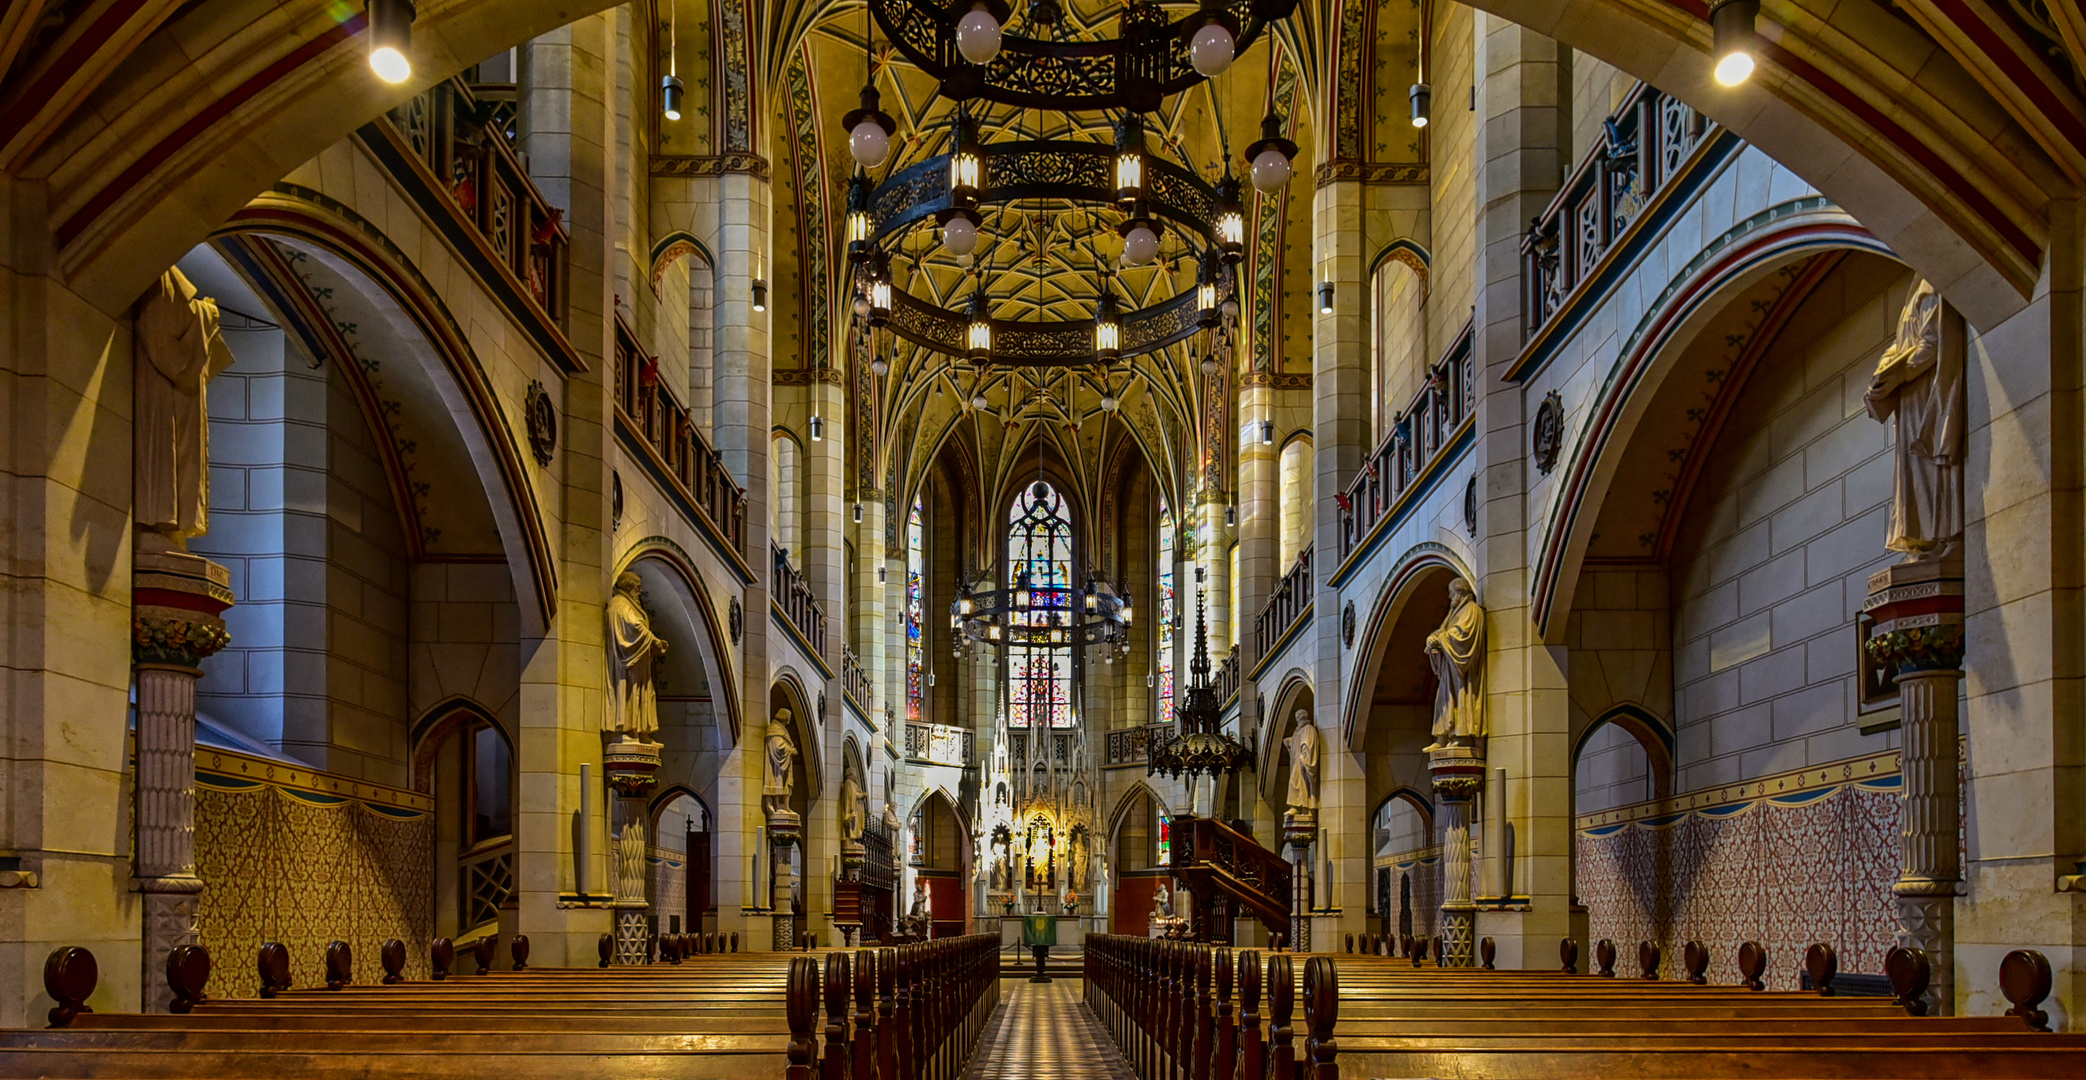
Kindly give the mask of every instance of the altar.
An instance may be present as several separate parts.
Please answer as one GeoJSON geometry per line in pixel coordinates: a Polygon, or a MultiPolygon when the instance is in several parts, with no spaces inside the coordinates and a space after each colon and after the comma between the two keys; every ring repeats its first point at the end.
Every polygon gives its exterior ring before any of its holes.
{"type": "Polygon", "coordinates": [[[1077,950],[1082,946],[1084,936],[1089,933],[1105,933],[1104,918],[1090,914],[1070,915],[1025,915],[1017,913],[1000,916],[1000,944],[1003,949],[1024,944],[1024,921],[1031,918],[1052,920],[1055,930],[1054,947],[1061,950],[1077,950]]]}

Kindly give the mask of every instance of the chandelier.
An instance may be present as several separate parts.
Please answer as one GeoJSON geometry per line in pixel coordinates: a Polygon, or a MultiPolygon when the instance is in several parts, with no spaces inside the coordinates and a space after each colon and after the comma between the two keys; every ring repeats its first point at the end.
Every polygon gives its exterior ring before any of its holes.
{"type": "Polygon", "coordinates": [[[1024,568],[1010,588],[975,592],[964,586],[951,606],[951,628],[955,635],[955,652],[961,657],[973,655],[980,646],[1010,645],[1064,649],[1098,646],[1108,648],[1110,658],[1127,650],[1133,606],[1130,596],[1091,576],[1083,587],[1034,586],[1030,573],[1024,568]]]}
{"type": "Polygon", "coordinates": [[[1204,627],[1204,593],[1200,586],[1203,570],[1198,566],[1196,650],[1190,665],[1191,683],[1175,708],[1175,733],[1155,741],[1147,750],[1147,775],[1164,774],[1176,780],[1183,774],[1206,775],[1214,779],[1235,773],[1252,759],[1249,750],[1234,737],[1221,732],[1222,705],[1211,672],[1204,627]]]}

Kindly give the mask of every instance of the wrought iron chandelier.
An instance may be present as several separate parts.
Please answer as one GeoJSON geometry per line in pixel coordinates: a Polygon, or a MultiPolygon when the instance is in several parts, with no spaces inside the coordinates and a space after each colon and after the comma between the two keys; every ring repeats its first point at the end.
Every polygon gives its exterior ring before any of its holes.
{"type": "Polygon", "coordinates": [[[1207,649],[1204,618],[1205,596],[1201,587],[1202,571],[1198,566],[1196,649],[1190,664],[1191,682],[1175,708],[1175,732],[1147,747],[1147,775],[1164,774],[1177,780],[1181,775],[1207,775],[1214,779],[1231,775],[1252,760],[1248,748],[1222,730],[1222,706],[1207,649]]]}
{"type": "Polygon", "coordinates": [[[980,591],[963,588],[951,606],[951,629],[956,633],[956,651],[959,656],[971,656],[979,647],[1011,645],[1065,649],[1102,645],[1116,655],[1127,649],[1133,606],[1131,598],[1098,578],[1089,577],[1084,587],[1035,586],[1028,571],[1024,569],[1010,588],[980,591]]]}

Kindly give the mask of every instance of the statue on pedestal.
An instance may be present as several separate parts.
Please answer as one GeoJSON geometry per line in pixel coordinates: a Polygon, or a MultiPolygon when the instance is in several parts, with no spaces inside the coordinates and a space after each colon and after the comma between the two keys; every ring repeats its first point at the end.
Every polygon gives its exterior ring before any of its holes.
{"type": "Polygon", "coordinates": [[[1320,735],[1306,710],[1298,709],[1294,715],[1295,726],[1292,734],[1285,742],[1290,754],[1290,770],[1286,801],[1288,809],[1296,816],[1314,816],[1320,804],[1320,735]]]}
{"type": "Polygon", "coordinates": [[[762,795],[764,808],[771,823],[780,820],[795,822],[796,816],[790,805],[794,782],[792,766],[797,751],[790,732],[791,711],[782,708],[768,726],[766,736],[762,795]]]}
{"type": "Polygon", "coordinates": [[[1886,548],[1905,553],[1909,562],[1945,557],[1953,551],[1963,531],[1962,469],[1966,422],[1964,352],[1955,342],[1943,347],[1944,306],[1932,286],[1923,279],[1916,283],[1900,315],[1893,343],[1883,352],[1865,398],[1869,414],[1878,421],[1894,420],[1894,492],[1886,548]]]}
{"type": "Polygon", "coordinates": [[[855,770],[850,767],[844,770],[840,798],[841,826],[843,839],[847,844],[859,846],[866,830],[867,820],[867,793],[855,770]]]}
{"type": "Polygon", "coordinates": [[[214,301],[200,296],[179,269],[168,269],[134,306],[133,359],[134,405],[134,520],[139,529],[160,534],[179,544],[187,538],[208,531],[208,459],[207,382],[235,362],[219,331],[219,309],[214,301]]]}
{"type": "Polygon", "coordinates": [[[1155,920],[1165,918],[1170,918],[1173,914],[1171,895],[1166,884],[1162,881],[1159,885],[1154,895],[1154,905],[1151,917],[1155,920]]]}
{"type": "Polygon", "coordinates": [[[1458,577],[1449,584],[1449,608],[1440,627],[1426,638],[1425,651],[1437,681],[1435,716],[1430,750],[1449,745],[1473,745],[1486,735],[1483,677],[1485,638],[1485,613],[1468,582],[1458,577]]]}
{"type": "Polygon", "coordinates": [[[658,663],[668,644],[652,632],[648,616],[639,602],[643,582],[635,573],[626,571],[617,577],[614,593],[607,605],[611,692],[603,729],[640,742],[653,742],[658,729],[655,683],[658,663]]]}

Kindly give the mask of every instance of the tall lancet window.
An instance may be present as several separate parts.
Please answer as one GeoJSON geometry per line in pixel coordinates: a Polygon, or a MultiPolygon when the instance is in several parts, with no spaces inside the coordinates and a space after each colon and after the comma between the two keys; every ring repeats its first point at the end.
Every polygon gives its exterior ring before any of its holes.
{"type": "Polygon", "coordinates": [[[910,720],[922,720],[925,683],[925,640],[924,537],[922,503],[917,499],[909,511],[906,528],[906,560],[905,605],[907,715],[910,720]]]}
{"type": "Polygon", "coordinates": [[[1166,501],[1162,497],[1158,513],[1158,596],[1157,665],[1158,713],[1154,722],[1172,722],[1175,698],[1175,626],[1177,607],[1175,573],[1177,530],[1175,520],[1166,501]]]}
{"type": "MultiPolygon", "coordinates": [[[[1009,587],[1019,588],[1025,572],[1030,595],[1030,609],[1015,616],[1020,623],[1035,626],[1065,626],[1070,633],[1073,560],[1073,536],[1064,499],[1050,484],[1039,480],[1019,494],[1010,511],[1007,551],[1009,587]]],[[[1071,649],[1008,644],[1008,720],[1012,727],[1070,728],[1071,649]]]]}

